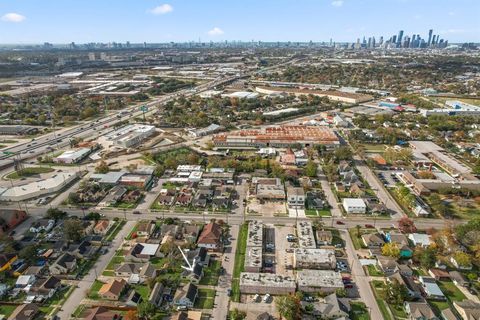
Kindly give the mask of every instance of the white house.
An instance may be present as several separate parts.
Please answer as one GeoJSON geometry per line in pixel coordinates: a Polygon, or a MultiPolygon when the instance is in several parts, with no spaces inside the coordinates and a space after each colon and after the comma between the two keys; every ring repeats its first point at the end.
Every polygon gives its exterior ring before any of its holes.
{"type": "Polygon", "coordinates": [[[366,209],[367,207],[363,199],[359,198],[344,198],[343,201],[343,207],[345,210],[347,214],[358,213],[366,213],[366,209]]]}
{"type": "Polygon", "coordinates": [[[412,242],[415,245],[413,246],[417,246],[428,247],[431,243],[430,236],[426,234],[412,233],[413,234],[409,234],[408,237],[412,242]]]}

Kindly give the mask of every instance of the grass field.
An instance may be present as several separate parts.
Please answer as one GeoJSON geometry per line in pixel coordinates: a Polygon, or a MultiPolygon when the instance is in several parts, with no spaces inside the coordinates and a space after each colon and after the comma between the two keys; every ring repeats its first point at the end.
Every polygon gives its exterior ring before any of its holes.
{"type": "Polygon", "coordinates": [[[195,303],[194,307],[196,308],[203,309],[213,309],[216,292],[215,290],[211,289],[203,289],[203,288],[198,290],[198,294],[195,303]]]}
{"type": "Polygon", "coordinates": [[[4,304],[0,305],[0,315],[4,315],[7,318],[12,314],[15,309],[16,309],[17,305],[2,305],[4,304]]]}
{"type": "Polygon", "coordinates": [[[106,241],[112,241],[122,229],[126,223],[126,220],[120,220],[122,221],[118,221],[111,227],[106,236],[106,241]]]}
{"type": "Polygon", "coordinates": [[[28,177],[40,174],[47,173],[54,171],[55,170],[49,167],[27,167],[20,171],[16,171],[11,173],[6,176],[7,179],[19,179],[24,177],[28,177]]]}
{"type": "Polygon", "coordinates": [[[246,248],[247,235],[248,231],[248,224],[243,224],[240,228],[239,234],[238,236],[234,267],[233,274],[232,285],[231,290],[232,288],[232,301],[236,302],[240,302],[240,296],[239,281],[240,273],[243,271],[244,267],[246,248]]]}
{"type": "Polygon", "coordinates": [[[372,265],[367,265],[367,270],[369,275],[372,276],[384,276],[384,273],[377,268],[376,266],[372,265]]]}
{"type": "Polygon", "coordinates": [[[209,267],[204,269],[204,275],[198,284],[203,285],[211,285],[215,286],[218,284],[218,280],[220,272],[221,262],[216,260],[212,262],[211,263],[209,267]]]}
{"type": "MultiPolygon", "coordinates": [[[[366,248],[362,241],[361,237],[358,237],[357,230],[356,228],[349,228],[348,231],[353,243],[355,249],[358,250],[364,248],[366,248]]],[[[367,233],[364,229],[360,229],[360,235],[366,234],[367,233]]]]}
{"type": "Polygon", "coordinates": [[[351,307],[351,317],[349,317],[353,320],[370,320],[370,317],[368,313],[368,310],[365,304],[361,302],[352,302],[350,303],[351,307]]]}

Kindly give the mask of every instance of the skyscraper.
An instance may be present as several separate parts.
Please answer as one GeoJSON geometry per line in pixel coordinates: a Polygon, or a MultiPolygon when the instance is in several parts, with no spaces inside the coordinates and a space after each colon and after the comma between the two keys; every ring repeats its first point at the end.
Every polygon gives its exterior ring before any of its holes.
{"type": "Polygon", "coordinates": [[[429,35],[427,45],[430,46],[431,46],[432,42],[433,29],[430,29],[429,31],[429,35]]]}
{"type": "Polygon", "coordinates": [[[397,42],[397,43],[400,47],[402,43],[402,40],[404,32],[403,30],[400,30],[398,35],[397,42]]]}

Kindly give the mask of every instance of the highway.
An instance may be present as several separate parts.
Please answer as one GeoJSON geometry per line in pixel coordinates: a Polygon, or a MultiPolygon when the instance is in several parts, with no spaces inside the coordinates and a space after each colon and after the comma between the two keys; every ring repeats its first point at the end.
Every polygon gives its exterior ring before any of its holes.
{"type": "Polygon", "coordinates": [[[216,79],[207,83],[201,84],[193,89],[186,89],[159,97],[149,102],[142,103],[119,110],[110,115],[95,119],[70,128],[53,132],[36,138],[29,142],[20,143],[1,150],[4,152],[0,156],[0,160],[11,160],[15,157],[19,160],[30,159],[57,149],[69,146],[71,139],[96,136],[101,130],[103,135],[105,131],[111,131],[115,124],[137,117],[141,117],[143,114],[139,107],[146,105],[148,109],[147,114],[155,112],[157,107],[182,95],[188,97],[210,89],[216,86],[233,81],[246,75],[242,75],[216,79]]]}

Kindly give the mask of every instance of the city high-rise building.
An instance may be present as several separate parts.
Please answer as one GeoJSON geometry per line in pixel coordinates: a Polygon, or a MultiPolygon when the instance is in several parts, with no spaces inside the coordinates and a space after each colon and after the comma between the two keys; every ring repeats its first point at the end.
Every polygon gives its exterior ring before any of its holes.
{"type": "Polygon", "coordinates": [[[432,42],[433,29],[430,29],[429,31],[429,35],[427,45],[430,46],[431,46],[432,42]]]}
{"type": "Polygon", "coordinates": [[[401,46],[403,36],[404,32],[403,30],[400,30],[398,35],[397,42],[398,45],[401,46]]]}

